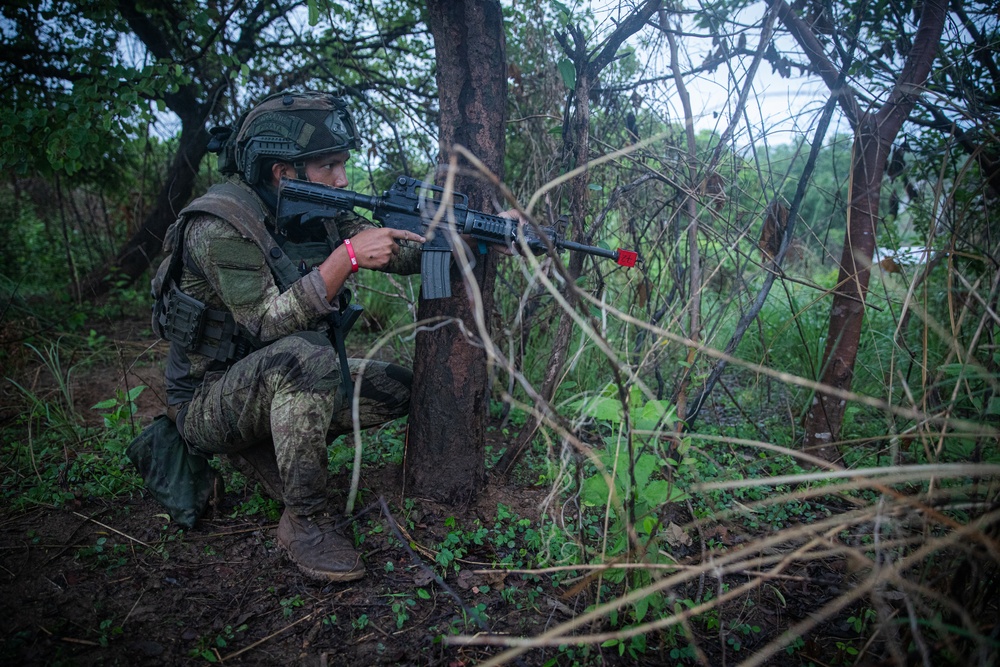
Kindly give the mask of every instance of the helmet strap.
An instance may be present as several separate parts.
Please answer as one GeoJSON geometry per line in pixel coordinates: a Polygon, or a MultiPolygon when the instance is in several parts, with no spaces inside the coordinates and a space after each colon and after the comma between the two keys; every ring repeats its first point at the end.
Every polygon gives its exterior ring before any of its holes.
{"type": "Polygon", "coordinates": [[[302,161],[298,161],[293,163],[296,173],[296,178],[303,181],[308,180],[306,175],[305,168],[305,163],[302,161]]]}

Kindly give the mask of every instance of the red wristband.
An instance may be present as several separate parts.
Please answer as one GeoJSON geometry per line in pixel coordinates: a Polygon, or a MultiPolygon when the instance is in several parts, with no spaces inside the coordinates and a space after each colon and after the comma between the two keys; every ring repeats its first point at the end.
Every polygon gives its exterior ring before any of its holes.
{"type": "Polygon", "coordinates": [[[359,269],[359,265],[353,248],[350,239],[344,239],[344,246],[346,247],[351,263],[352,273],[356,273],[359,269]]]}

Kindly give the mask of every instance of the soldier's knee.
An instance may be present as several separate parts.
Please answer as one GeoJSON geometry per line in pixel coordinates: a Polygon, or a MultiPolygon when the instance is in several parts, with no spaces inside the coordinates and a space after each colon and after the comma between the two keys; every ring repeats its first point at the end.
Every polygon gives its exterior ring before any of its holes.
{"type": "Polygon", "coordinates": [[[392,364],[387,364],[386,371],[386,376],[390,379],[400,384],[408,391],[412,388],[413,374],[411,370],[405,367],[392,364]]]}
{"type": "Polygon", "coordinates": [[[268,348],[269,352],[264,371],[281,375],[285,380],[297,388],[306,391],[330,391],[339,383],[339,360],[335,350],[320,333],[314,337],[301,334],[296,334],[281,339],[271,344],[268,348]]]}

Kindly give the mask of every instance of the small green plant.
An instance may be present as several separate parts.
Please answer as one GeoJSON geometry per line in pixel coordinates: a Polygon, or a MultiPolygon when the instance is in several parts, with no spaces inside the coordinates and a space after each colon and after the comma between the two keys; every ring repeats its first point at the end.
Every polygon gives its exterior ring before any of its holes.
{"type": "Polygon", "coordinates": [[[835,644],[838,650],[845,654],[844,664],[853,664],[853,659],[859,654],[859,650],[853,646],[849,642],[837,641],[835,644]]]}
{"type": "Polygon", "coordinates": [[[283,617],[287,618],[289,617],[294,613],[294,609],[303,607],[305,603],[301,595],[297,595],[287,598],[282,599],[279,603],[282,608],[283,617]]]}
{"type": "Polygon", "coordinates": [[[858,613],[856,616],[852,616],[847,619],[847,621],[854,631],[860,634],[864,633],[869,624],[876,619],[877,615],[874,609],[866,608],[858,613]]]}
{"type": "Polygon", "coordinates": [[[645,635],[636,635],[626,640],[622,639],[614,639],[608,640],[600,646],[610,648],[617,648],[619,656],[624,656],[627,652],[630,658],[634,660],[638,660],[640,655],[645,653],[647,648],[645,635]]]}
{"type": "Polygon", "coordinates": [[[146,388],[144,385],[138,385],[125,392],[121,390],[116,390],[115,397],[107,399],[96,404],[91,409],[100,411],[105,427],[109,433],[110,439],[120,445],[124,452],[124,447],[136,435],[138,430],[133,418],[137,410],[136,400],[146,388]]]}
{"type": "Polygon", "coordinates": [[[746,639],[761,632],[761,627],[757,625],[751,625],[747,623],[730,624],[730,631],[727,638],[727,644],[735,651],[740,651],[745,643],[746,639]]]}
{"type": "Polygon", "coordinates": [[[358,631],[362,631],[368,626],[369,622],[369,618],[367,614],[362,614],[357,618],[353,620],[351,625],[354,629],[358,631]]]}
{"type": "Polygon", "coordinates": [[[124,634],[123,628],[119,625],[115,625],[113,619],[105,619],[100,622],[99,629],[98,643],[105,648],[109,645],[111,641],[120,637],[124,634]]]}
{"type": "Polygon", "coordinates": [[[401,629],[405,623],[410,617],[410,612],[416,605],[416,601],[412,598],[401,594],[397,594],[391,606],[392,611],[395,616],[396,625],[397,629],[401,629]]]}
{"type": "Polygon", "coordinates": [[[600,465],[586,464],[579,499],[587,509],[579,519],[582,536],[590,538],[591,546],[580,544],[605,558],[618,556],[629,550],[637,538],[643,547],[656,538],[660,530],[658,509],[667,504],[681,502],[689,498],[681,482],[684,472],[697,462],[690,455],[690,440],[664,440],[660,437],[674,423],[674,408],[667,401],[647,400],[636,387],[630,392],[628,420],[616,389],[609,385],[601,394],[585,397],[570,403],[569,407],[578,411],[581,417],[595,420],[605,435],[604,446],[593,450],[600,465]],[[610,519],[606,533],[604,527],[605,512],[610,519]],[[625,425],[631,426],[631,432],[624,432],[625,425]]]}
{"type": "Polygon", "coordinates": [[[208,662],[213,663],[219,662],[218,649],[222,649],[227,647],[229,643],[235,639],[237,634],[244,632],[248,627],[245,623],[235,628],[230,625],[226,625],[224,629],[213,638],[206,637],[200,638],[195,647],[187,655],[200,658],[208,662]]]}
{"type": "Polygon", "coordinates": [[[252,494],[243,502],[238,505],[234,510],[231,517],[236,518],[242,516],[262,516],[271,522],[279,520],[281,512],[281,504],[276,500],[265,496],[258,487],[252,494]]]}
{"type": "Polygon", "coordinates": [[[805,641],[800,637],[795,637],[789,645],[785,648],[785,652],[790,655],[796,654],[794,652],[801,650],[805,645],[805,641]]]}
{"type": "Polygon", "coordinates": [[[466,551],[463,538],[461,531],[455,530],[449,532],[445,539],[440,544],[435,559],[438,564],[445,568],[452,566],[458,571],[458,565],[454,562],[465,555],[466,551]]]}
{"type": "Polygon", "coordinates": [[[91,562],[95,567],[104,569],[109,572],[126,564],[127,560],[128,547],[123,544],[109,544],[107,537],[103,536],[98,538],[93,546],[80,548],[75,556],[82,562],[91,562]]]}

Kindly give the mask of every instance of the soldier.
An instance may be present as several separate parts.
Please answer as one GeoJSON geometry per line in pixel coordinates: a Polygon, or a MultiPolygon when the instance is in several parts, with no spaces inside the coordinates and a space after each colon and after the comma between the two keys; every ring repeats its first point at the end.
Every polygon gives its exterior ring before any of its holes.
{"type": "MultiPolygon", "coordinates": [[[[364,575],[364,565],[350,540],[337,533],[327,507],[327,443],[337,436],[352,431],[351,400],[342,389],[345,382],[337,350],[324,331],[331,313],[343,313],[348,301],[343,287],[351,273],[365,268],[406,274],[419,272],[419,245],[425,238],[411,232],[378,227],[351,212],[311,225],[289,225],[285,234],[276,233],[277,186],[283,176],[344,188],[349,186],[345,165],[358,145],[356,128],[344,101],[327,93],[307,92],[274,94],[249,111],[232,134],[215,137],[220,169],[230,177],[185,208],[168,234],[166,245],[172,252],[154,281],[154,295],[159,295],[154,322],[171,342],[166,371],[169,410],[189,448],[204,454],[250,454],[265,474],[269,468],[278,472],[268,487],[285,501],[276,536],[294,563],[308,576],[325,581],[351,581],[364,575]],[[186,322],[204,321],[196,340],[184,335],[186,322]]],[[[359,378],[359,363],[349,362],[354,382],[359,382],[361,428],[377,425],[407,414],[412,374],[406,367],[371,361],[359,378]]]]}

